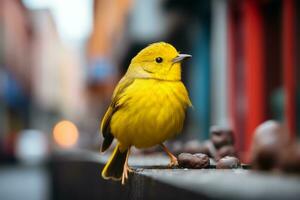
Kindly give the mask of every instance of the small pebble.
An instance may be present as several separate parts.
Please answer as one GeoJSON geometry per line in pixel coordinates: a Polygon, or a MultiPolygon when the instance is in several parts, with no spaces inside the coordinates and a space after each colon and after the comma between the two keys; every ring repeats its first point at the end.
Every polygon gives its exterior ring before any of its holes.
{"type": "Polygon", "coordinates": [[[178,162],[180,167],[187,168],[196,169],[200,169],[209,167],[210,161],[209,163],[209,158],[207,155],[200,153],[195,154],[185,153],[181,153],[178,157],[178,162]]]}
{"type": "Polygon", "coordinates": [[[212,142],[217,149],[221,148],[222,146],[229,145],[233,145],[234,143],[233,131],[232,130],[228,128],[224,128],[216,126],[212,126],[210,129],[210,138],[212,142]]]}
{"type": "Polygon", "coordinates": [[[217,151],[216,158],[218,160],[224,157],[229,156],[236,156],[236,151],[234,147],[235,146],[229,145],[227,145],[222,147],[217,151]]]}
{"type": "Polygon", "coordinates": [[[279,168],[283,171],[287,173],[296,174],[300,174],[300,145],[294,144],[285,149],[281,155],[279,163],[279,168]]]}
{"type": "Polygon", "coordinates": [[[239,168],[241,166],[240,163],[239,159],[235,157],[229,156],[225,156],[227,157],[221,158],[221,159],[217,161],[216,166],[217,169],[228,169],[239,168]]]}
{"type": "Polygon", "coordinates": [[[254,134],[251,151],[251,163],[254,169],[267,171],[272,170],[278,168],[279,160],[282,150],[286,149],[289,145],[289,141],[287,135],[287,133],[279,122],[272,120],[270,120],[263,123],[256,128],[254,134]]]}

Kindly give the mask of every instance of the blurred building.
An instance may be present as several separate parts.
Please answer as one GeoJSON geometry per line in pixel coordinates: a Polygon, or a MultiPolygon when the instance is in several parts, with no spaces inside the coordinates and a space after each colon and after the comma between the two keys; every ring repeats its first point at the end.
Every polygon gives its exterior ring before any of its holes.
{"type": "MultiPolygon", "coordinates": [[[[31,21],[35,31],[32,43],[32,55],[33,59],[31,76],[32,80],[32,100],[37,111],[35,114],[43,116],[43,113],[56,113],[58,117],[62,117],[78,121],[83,112],[85,96],[83,91],[84,87],[84,70],[80,65],[80,61],[75,52],[63,42],[57,30],[56,25],[50,10],[44,9],[42,10],[35,10],[31,11],[31,21]]],[[[50,123],[46,118],[42,123],[37,117],[33,117],[33,120],[37,120],[36,124],[44,123],[40,128],[43,126],[49,128],[46,123],[50,123]]]]}
{"type": "Polygon", "coordinates": [[[0,0],[0,25],[1,33],[0,42],[1,46],[0,55],[0,74],[1,78],[0,93],[0,110],[1,108],[0,117],[1,122],[0,133],[0,139],[1,147],[0,152],[5,152],[5,154],[13,155],[13,149],[14,139],[18,131],[29,127],[29,101],[31,90],[31,78],[30,74],[31,68],[31,53],[32,29],[29,17],[29,13],[20,0],[0,0]]]}
{"type": "Polygon", "coordinates": [[[72,49],[65,45],[58,34],[52,15],[48,9],[34,10],[28,10],[20,0],[4,0],[0,2],[1,35],[0,40],[1,47],[0,56],[0,75],[1,79],[0,90],[0,123],[1,121],[0,134],[1,151],[9,157],[14,156],[15,142],[18,137],[20,132],[25,129],[37,129],[44,132],[49,137],[55,123],[62,118],[78,121],[84,111],[85,104],[84,87],[84,70],[80,65],[80,61],[72,49]]]}

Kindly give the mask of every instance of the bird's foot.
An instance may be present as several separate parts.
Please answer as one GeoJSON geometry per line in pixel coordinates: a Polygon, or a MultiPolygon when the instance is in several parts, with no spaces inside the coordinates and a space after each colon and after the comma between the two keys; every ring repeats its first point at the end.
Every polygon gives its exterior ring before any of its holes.
{"type": "Polygon", "coordinates": [[[134,171],[134,169],[133,169],[128,166],[128,171],[129,173],[133,173],[134,171]]]}
{"type": "Polygon", "coordinates": [[[176,157],[176,156],[173,155],[164,144],[160,144],[164,151],[166,152],[170,159],[170,164],[169,162],[168,167],[174,167],[178,166],[178,161],[176,157]]]}
{"type": "Polygon", "coordinates": [[[172,155],[171,157],[170,155],[170,164],[169,162],[168,167],[174,167],[178,166],[178,161],[176,157],[172,155]]]}
{"type": "Polygon", "coordinates": [[[128,174],[133,172],[133,169],[130,168],[126,162],[124,165],[124,167],[122,177],[122,181],[121,182],[123,186],[128,178],[128,174]]]}

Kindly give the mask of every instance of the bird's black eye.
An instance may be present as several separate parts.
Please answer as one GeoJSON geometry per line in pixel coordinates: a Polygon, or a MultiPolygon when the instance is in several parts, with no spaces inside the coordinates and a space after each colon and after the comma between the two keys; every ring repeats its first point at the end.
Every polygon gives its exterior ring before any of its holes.
{"type": "Polygon", "coordinates": [[[164,60],[160,57],[158,57],[154,60],[158,63],[164,62],[162,61],[164,60]]]}

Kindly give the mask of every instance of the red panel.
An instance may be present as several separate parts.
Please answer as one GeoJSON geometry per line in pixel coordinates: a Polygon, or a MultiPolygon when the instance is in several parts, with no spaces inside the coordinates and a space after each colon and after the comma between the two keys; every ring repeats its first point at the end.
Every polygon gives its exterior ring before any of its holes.
{"type": "Polygon", "coordinates": [[[245,149],[248,153],[251,144],[253,133],[255,128],[266,119],[266,102],[265,83],[266,79],[265,78],[264,61],[263,24],[263,19],[258,2],[254,0],[245,0],[243,1],[244,33],[244,53],[245,69],[246,109],[246,122],[245,145],[245,149]]]}
{"type": "Polygon", "coordinates": [[[242,109],[243,106],[239,106],[242,101],[241,87],[244,85],[240,83],[240,79],[242,79],[240,72],[242,69],[239,68],[238,64],[241,57],[240,45],[242,41],[240,37],[240,26],[241,24],[239,20],[240,19],[239,12],[239,4],[236,3],[229,0],[228,5],[228,57],[229,85],[229,93],[228,97],[230,122],[235,134],[235,146],[239,152],[243,151],[243,117],[244,113],[242,109]]]}
{"type": "Polygon", "coordinates": [[[287,123],[289,131],[292,137],[295,137],[296,129],[296,93],[295,95],[296,89],[296,80],[295,57],[295,23],[294,19],[295,19],[294,0],[284,0],[283,3],[283,67],[284,77],[285,99],[285,115],[287,119],[287,123]]]}

